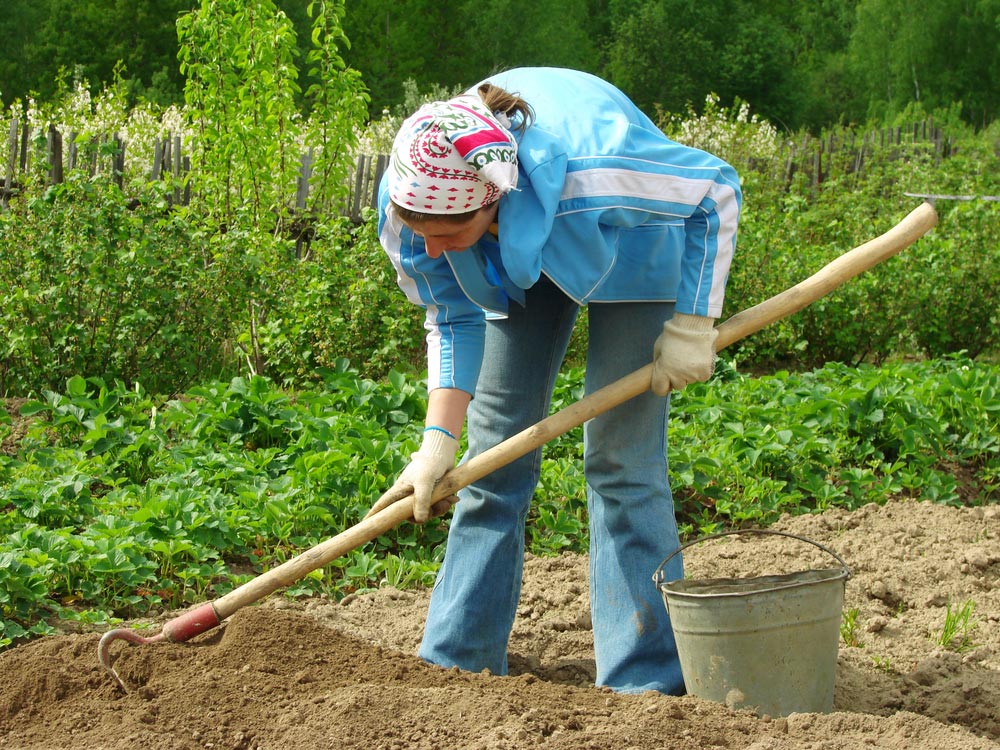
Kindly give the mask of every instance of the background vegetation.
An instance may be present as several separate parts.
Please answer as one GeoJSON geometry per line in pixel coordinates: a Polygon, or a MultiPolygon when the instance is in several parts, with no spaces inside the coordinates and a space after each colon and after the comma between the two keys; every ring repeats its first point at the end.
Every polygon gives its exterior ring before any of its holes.
{"type": "MultiPolygon", "coordinates": [[[[13,2],[0,22],[23,54],[0,57],[0,88],[43,95],[4,110],[2,134],[15,114],[39,124],[32,153],[45,153],[48,126],[74,134],[80,162],[56,185],[39,158],[6,193],[0,216],[0,392],[8,408],[0,410],[0,649],[57,627],[105,625],[213,598],[354,523],[391,482],[419,441],[425,403],[421,312],[405,303],[377,241],[374,216],[356,224],[337,217],[346,173],[360,148],[377,152],[394,131],[398,110],[369,119],[368,112],[405,99],[404,112],[422,98],[477,78],[499,64],[556,63],[614,72],[674,139],[714,151],[738,167],[746,199],[725,317],[786,289],[845,251],[889,229],[917,204],[904,191],[997,196],[1000,170],[994,74],[964,88],[964,77],[996,63],[997,9],[992,1],[940,4],[954,12],[906,14],[898,2],[702,3],[700,18],[688,18],[686,2],[582,2],[545,14],[546,3],[485,3],[467,24],[455,23],[463,4],[396,3],[310,2],[280,14],[271,0],[123,3],[13,2]],[[948,133],[949,150],[910,140],[826,154],[822,180],[792,168],[790,147],[810,125],[826,140],[853,137],[846,123],[866,117],[873,128],[931,118],[948,133]],[[94,171],[119,148],[109,134],[140,151],[169,131],[193,147],[191,171],[182,179],[148,180],[148,164],[94,171]],[[293,201],[298,156],[311,149],[318,209],[303,217],[293,201]],[[52,85],[51,62],[82,65],[87,77],[52,85]],[[143,49],[123,70],[105,66],[105,52],[116,61],[143,49]],[[155,44],[139,38],[147,28],[162,31],[155,44]],[[934,59],[952,44],[949,69],[934,59]],[[163,19],[192,8],[176,27],[163,19]]],[[[939,202],[940,225],[915,245],[809,308],[727,349],[714,379],[675,395],[669,459],[680,524],[686,535],[772,521],[782,513],[857,506],[899,495],[960,505],[1000,499],[1000,325],[994,293],[1000,282],[1000,203],[978,200],[939,202]]],[[[447,520],[404,527],[314,573],[288,591],[338,596],[370,586],[428,583],[440,562],[447,520]]],[[[537,555],[587,548],[579,429],[549,443],[526,540],[537,555]]],[[[582,396],[578,338],[552,405],[559,409],[582,396]]]]}
{"type": "MultiPolygon", "coordinates": [[[[579,68],[607,77],[644,107],[680,112],[692,103],[699,106],[714,91],[728,108],[738,98],[750,102],[763,117],[792,131],[890,117],[917,101],[929,109],[958,105],[965,121],[981,126],[997,118],[1000,107],[1000,0],[938,0],[917,13],[904,0],[827,0],[805,3],[792,0],[709,0],[695,4],[682,0],[487,0],[483,2],[411,0],[344,0],[326,4],[346,10],[344,29],[352,45],[341,50],[347,63],[361,74],[370,92],[373,115],[403,102],[405,80],[414,80],[419,88],[468,86],[499,68],[520,65],[553,65],[579,68]]],[[[130,94],[164,105],[181,103],[185,80],[177,65],[178,41],[173,27],[179,15],[200,6],[199,0],[8,0],[0,17],[0,92],[6,105],[35,91],[43,101],[55,96],[59,70],[88,79],[96,89],[111,82],[118,61],[123,61],[130,94]]],[[[301,0],[277,0],[297,33],[297,63],[304,88],[323,79],[306,66],[312,23],[301,0]]]]}
{"type": "MultiPolygon", "coordinates": [[[[10,293],[0,313],[0,395],[29,396],[44,388],[59,390],[72,375],[96,376],[166,394],[178,393],[205,378],[257,374],[292,388],[316,382],[316,371],[346,357],[363,376],[378,381],[393,368],[416,375],[424,370],[422,312],[404,301],[379,244],[373,216],[358,224],[330,215],[312,215],[308,251],[303,253],[291,228],[295,215],[279,188],[288,178],[277,168],[269,170],[263,147],[250,160],[233,159],[217,148],[194,167],[187,184],[206,191],[186,207],[171,204],[174,183],[136,178],[119,186],[116,176],[72,169],[63,183],[50,186],[42,173],[0,213],[0,282],[10,293]]],[[[810,276],[838,255],[888,230],[919,203],[904,192],[997,195],[1000,160],[997,126],[976,131],[955,121],[950,127],[954,152],[944,157],[929,143],[906,143],[866,150],[864,169],[856,172],[853,154],[829,159],[819,184],[802,172],[788,177],[784,136],[746,109],[726,110],[710,99],[703,114],[660,118],[674,138],[715,151],[738,167],[746,194],[737,257],[730,274],[724,318],[760,302],[810,276]]],[[[731,347],[726,354],[741,369],[758,373],[780,368],[804,370],[832,361],[874,364],[911,357],[941,357],[957,352],[994,356],[1000,347],[1000,317],[993,297],[1000,282],[1000,223],[995,200],[939,201],[940,225],[911,248],[801,312],[731,347]]],[[[271,137],[270,125],[255,128],[251,109],[237,131],[240,140],[271,137]]],[[[578,336],[569,363],[581,364],[578,336]]],[[[222,90],[211,95],[220,103],[232,98],[222,90]]],[[[97,97],[95,117],[105,108],[97,97]]]]}

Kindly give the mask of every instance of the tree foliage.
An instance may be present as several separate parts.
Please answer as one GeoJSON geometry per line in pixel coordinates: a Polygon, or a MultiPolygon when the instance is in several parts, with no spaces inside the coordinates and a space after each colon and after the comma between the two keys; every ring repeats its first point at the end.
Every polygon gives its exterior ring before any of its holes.
{"type": "MultiPolygon", "coordinates": [[[[470,0],[442,3],[425,0],[353,0],[336,4],[344,36],[338,45],[344,67],[356,70],[370,94],[371,115],[401,104],[408,80],[424,91],[440,86],[450,90],[469,85],[502,68],[525,65],[551,65],[583,69],[610,79],[650,112],[656,106],[678,114],[715,92],[727,107],[738,99],[750,102],[761,115],[792,130],[891,117],[918,102],[928,111],[960,102],[962,118],[981,127],[1000,114],[1000,0],[941,0],[915,10],[902,0],[749,0],[689,2],[685,0],[470,0]]],[[[125,61],[123,78],[132,96],[159,103],[180,102],[185,84],[177,58],[176,18],[198,6],[197,0],[8,0],[0,17],[0,94],[6,104],[35,92],[44,99],[55,94],[60,77],[86,78],[95,88],[111,80],[117,61],[125,61]]],[[[315,19],[308,10],[316,4],[295,0],[274,0],[293,30],[289,50],[300,75],[297,102],[307,113],[312,105],[305,92],[328,84],[322,71],[308,60],[315,19]]]]}
{"type": "Polygon", "coordinates": [[[193,166],[200,179],[196,194],[213,222],[227,227],[234,221],[237,210],[248,212],[251,224],[257,226],[279,213],[298,172],[298,154],[295,144],[299,128],[295,99],[299,91],[294,60],[295,41],[292,27],[286,16],[277,13],[271,0],[203,0],[199,9],[183,15],[178,22],[181,68],[186,77],[185,94],[186,111],[195,130],[193,166]]]}
{"type": "Polygon", "coordinates": [[[351,3],[345,24],[353,46],[346,59],[361,71],[377,111],[402,101],[404,81],[411,78],[425,88],[433,84],[451,88],[470,85],[497,70],[524,65],[548,65],[596,70],[602,39],[598,26],[600,15],[595,0],[567,0],[557,3],[528,0],[488,0],[474,3],[466,0],[444,4],[415,0],[388,2],[384,0],[359,0],[351,3]]]}
{"type": "Polygon", "coordinates": [[[161,104],[176,102],[180,99],[183,81],[177,62],[178,41],[175,26],[178,15],[197,5],[197,0],[145,0],[138,2],[123,0],[7,0],[0,15],[0,38],[3,42],[0,58],[0,92],[5,103],[34,94],[47,100],[56,93],[59,79],[68,75],[87,79],[96,86],[111,81],[117,63],[124,60],[126,81],[133,94],[161,104]]]}
{"type": "Polygon", "coordinates": [[[690,103],[704,100],[706,94],[705,81],[711,81],[711,89],[728,103],[739,97],[749,101],[768,116],[781,121],[790,119],[793,106],[790,80],[792,44],[788,28],[781,23],[779,3],[733,2],[710,0],[695,5],[683,0],[649,0],[640,5],[615,28],[609,51],[608,76],[630,94],[639,105],[648,109],[655,104],[669,111],[680,112],[690,103]]]}
{"type": "Polygon", "coordinates": [[[901,0],[860,0],[855,25],[847,49],[851,70],[866,98],[865,103],[874,116],[894,115],[913,102],[920,102],[928,109],[947,106],[953,102],[962,102],[965,118],[972,123],[985,124],[997,118],[1000,101],[1000,0],[940,0],[914,12],[911,5],[901,0]]]}
{"type": "Polygon", "coordinates": [[[313,206],[329,210],[342,196],[347,179],[354,167],[353,160],[345,157],[355,143],[358,126],[366,118],[368,97],[359,73],[345,65],[340,49],[350,46],[341,24],[345,13],[344,0],[314,0],[306,6],[313,27],[310,34],[311,47],[306,57],[307,73],[310,83],[304,94],[311,113],[305,131],[305,143],[312,155],[313,206]]]}

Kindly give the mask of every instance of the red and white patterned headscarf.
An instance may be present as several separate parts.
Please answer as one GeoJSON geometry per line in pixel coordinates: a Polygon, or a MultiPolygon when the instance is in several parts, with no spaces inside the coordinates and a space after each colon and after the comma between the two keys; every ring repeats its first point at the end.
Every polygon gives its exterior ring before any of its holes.
{"type": "Polygon", "coordinates": [[[475,93],[460,96],[445,102],[426,104],[405,121],[396,136],[390,157],[388,187],[391,200],[399,206],[422,213],[435,214],[458,214],[473,211],[490,204],[515,187],[517,180],[517,144],[509,129],[511,125],[504,115],[491,113],[475,93]]]}

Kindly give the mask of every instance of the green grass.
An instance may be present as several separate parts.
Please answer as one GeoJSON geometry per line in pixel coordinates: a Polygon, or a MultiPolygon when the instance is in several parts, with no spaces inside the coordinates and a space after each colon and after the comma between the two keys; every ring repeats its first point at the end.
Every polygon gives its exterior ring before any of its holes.
{"type": "Polygon", "coordinates": [[[944,624],[935,643],[957,653],[962,653],[972,650],[976,645],[973,640],[973,633],[978,624],[978,620],[972,616],[975,609],[975,601],[968,600],[954,607],[948,602],[944,624]]]}

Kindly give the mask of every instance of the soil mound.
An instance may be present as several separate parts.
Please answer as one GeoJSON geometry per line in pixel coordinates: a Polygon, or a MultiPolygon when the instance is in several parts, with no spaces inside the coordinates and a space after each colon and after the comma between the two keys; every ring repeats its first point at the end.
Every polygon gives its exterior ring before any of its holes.
{"type": "MultiPolygon", "coordinates": [[[[953,508],[914,502],[891,502],[886,505],[785,519],[776,527],[822,543],[843,557],[851,569],[844,608],[854,622],[839,650],[835,713],[765,718],[691,697],[677,698],[651,693],[628,697],[595,687],[584,555],[526,560],[524,591],[511,643],[511,677],[466,673],[429,666],[415,657],[429,594],[382,589],[336,602],[319,599],[292,601],[278,596],[238,612],[222,627],[184,644],[113,645],[113,663],[131,690],[123,694],[97,664],[98,633],[50,636],[0,654],[0,749],[5,750],[115,750],[142,747],[146,750],[303,750],[324,747],[376,750],[479,748],[486,750],[656,748],[846,749],[850,747],[1000,749],[1000,508],[953,508]],[[946,649],[940,642],[947,615],[972,602],[970,623],[946,649]]],[[[740,535],[699,544],[685,555],[692,577],[751,576],[830,566],[818,548],[784,538],[740,535]]]]}

